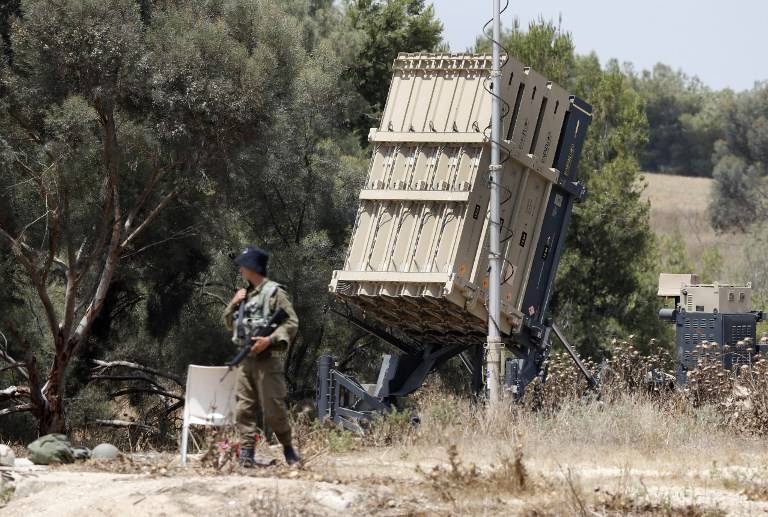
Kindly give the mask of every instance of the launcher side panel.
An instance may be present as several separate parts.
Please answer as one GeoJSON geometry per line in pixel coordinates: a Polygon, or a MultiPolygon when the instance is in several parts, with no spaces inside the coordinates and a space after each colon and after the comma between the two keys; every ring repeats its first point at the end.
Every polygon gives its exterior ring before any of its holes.
{"type": "MultiPolygon", "coordinates": [[[[329,290],[371,317],[421,343],[482,343],[487,325],[488,252],[487,247],[489,189],[488,182],[491,96],[484,86],[490,86],[491,55],[462,54],[402,54],[395,60],[393,78],[380,127],[371,130],[372,154],[367,182],[360,195],[360,205],[343,270],[335,271],[329,290]]],[[[521,331],[533,274],[551,275],[553,258],[543,272],[537,262],[542,240],[557,239],[567,221],[551,217],[551,206],[568,181],[572,182],[581,142],[569,136],[576,119],[575,103],[565,90],[511,58],[503,69],[501,97],[509,108],[504,120],[505,147],[509,152],[502,169],[502,236],[504,260],[501,294],[502,333],[509,335],[521,331]]]]}

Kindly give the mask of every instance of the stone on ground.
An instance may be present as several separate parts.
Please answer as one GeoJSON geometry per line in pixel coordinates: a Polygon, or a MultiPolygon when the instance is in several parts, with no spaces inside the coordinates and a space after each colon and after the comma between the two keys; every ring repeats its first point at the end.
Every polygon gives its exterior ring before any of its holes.
{"type": "Polygon", "coordinates": [[[15,461],[15,454],[13,450],[8,446],[0,443],[0,466],[14,467],[15,461]]]}
{"type": "Polygon", "coordinates": [[[98,445],[92,450],[91,454],[91,458],[96,459],[101,459],[112,460],[117,458],[119,454],[119,450],[114,445],[107,443],[103,443],[98,445]]]}

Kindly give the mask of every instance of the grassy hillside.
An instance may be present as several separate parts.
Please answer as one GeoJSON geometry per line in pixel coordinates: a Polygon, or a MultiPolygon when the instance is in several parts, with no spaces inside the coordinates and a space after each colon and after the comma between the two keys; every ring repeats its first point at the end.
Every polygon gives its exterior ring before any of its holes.
{"type": "Polygon", "coordinates": [[[709,223],[708,211],[712,180],[707,178],[645,173],[644,178],[647,184],[642,197],[651,203],[651,226],[658,235],[672,235],[679,232],[685,243],[688,255],[693,263],[699,263],[704,252],[707,248],[717,247],[724,260],[721,281],[741,281],[744,246],[746,240],[744,234],[717,234],[709,223]]]}

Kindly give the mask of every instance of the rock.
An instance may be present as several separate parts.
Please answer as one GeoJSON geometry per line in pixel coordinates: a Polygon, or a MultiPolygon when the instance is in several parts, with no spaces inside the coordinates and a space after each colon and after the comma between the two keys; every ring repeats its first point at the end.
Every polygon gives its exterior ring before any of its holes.
{"type": "Polygon", "coordinates": [[[356,503],[359,497],[356,493],[350,491],[328,490],[319,490],[314,496],[315,501],[321,505],[332,510],[338,511],[342,511],[347,509],[356,503]]]}
{"type": "Polygon", "coordinates": [[[91,451],[85,447],[80,446],[72,448],[73,456],[76,461],[83,461],[89,459],[91,455],[91,451]]]}
{"type": "Polygon", "coordinates": [[[91,455],[92,459],[100,459],[113,460],[117,458],[119,454],[119,450],[113,445],[108,443],[103,443],[98,445],[92,450],[91,455]]]}
{"type": "Polygon", "coordinates": [[[15,454],[13,450],[8,446],[0,443],[0,466],[4,466],[13,467],[15,463],[15,454]]]}

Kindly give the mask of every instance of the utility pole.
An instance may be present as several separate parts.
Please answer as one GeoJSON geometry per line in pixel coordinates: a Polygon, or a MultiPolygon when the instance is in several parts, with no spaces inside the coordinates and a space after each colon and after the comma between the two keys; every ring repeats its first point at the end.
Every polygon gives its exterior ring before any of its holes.
{"type": "Polygon", "coordinates": [[[500,289],[501,273],[500,236],[500,210],[499,183],[501,171],[500,158],[501,128],[501,117],[500,22],[500,0],[493,0],[493,28],[491,85],[492,89],[491,149],[489,173],[490,203],[489,226],[489,250],[488,311],[488,326],[486,368],[489,402],[492,407],[498,405],[501,400],[501,338],[499,325],[500,317],[500,289]]]}

